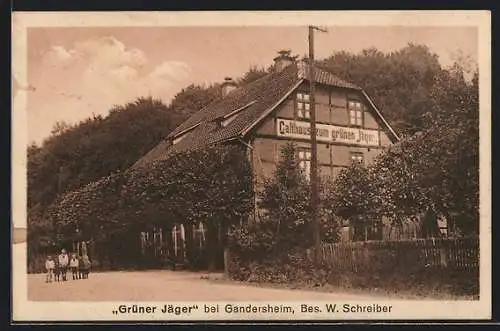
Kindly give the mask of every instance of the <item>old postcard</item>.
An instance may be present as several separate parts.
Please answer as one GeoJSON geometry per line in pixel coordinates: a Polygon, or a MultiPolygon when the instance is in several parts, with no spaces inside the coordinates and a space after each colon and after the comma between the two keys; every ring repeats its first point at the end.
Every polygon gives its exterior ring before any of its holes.
{"type": "Polygon", "coordinates": [[[139,12],[89,13],[13,12],[12,86],[13,322],[68,321],[388,320],[491,319],[491,249],[490,106],[491,100],[490,13],[485,11],[301,12],[139,12]]]}

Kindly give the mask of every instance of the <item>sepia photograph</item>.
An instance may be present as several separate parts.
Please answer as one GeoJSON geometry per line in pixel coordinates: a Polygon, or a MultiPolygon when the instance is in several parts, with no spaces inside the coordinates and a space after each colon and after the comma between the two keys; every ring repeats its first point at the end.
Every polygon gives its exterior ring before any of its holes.
{"type": "Polygon", "coordinates": [[[13,68],[12,72],[13,158],[13,320],[89,320],[366,319],[491,318],[490,87],[490,13],[480,12],[371,12],[37,13],[13,13],[13,68]]]}

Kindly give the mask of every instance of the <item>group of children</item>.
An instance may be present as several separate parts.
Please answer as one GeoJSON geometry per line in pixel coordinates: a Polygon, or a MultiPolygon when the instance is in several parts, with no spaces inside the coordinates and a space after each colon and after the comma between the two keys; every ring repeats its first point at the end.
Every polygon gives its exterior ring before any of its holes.
{"type": "Polygon", "coordinates": [[[57,255],[57,259],[53,259],[52,256],[47,256],[47,259],[45,263],[45,267],[47,272],[46,278],[46,282],[52,282],[52,278],[53,280],[58,282],[67,280],[67,276],[68,268],[71,272],[73,280],[80,279],[87,279],[90,271],[91,263],[89,258],[86,254],[79,256],[73,253],[70,258],[65,249],[62,249],[61,254],[57,255]]]}

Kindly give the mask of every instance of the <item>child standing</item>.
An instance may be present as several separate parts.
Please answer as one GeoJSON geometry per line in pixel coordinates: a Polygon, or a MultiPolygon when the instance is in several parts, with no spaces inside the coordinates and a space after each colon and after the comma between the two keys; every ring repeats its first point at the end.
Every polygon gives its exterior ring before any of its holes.
{"type": "Polygon", "coordinates": [[[58,258],[59,262],[60,273],[62,277],[62,280],[65,281],[67,280],[66,276],[67,274],[67,270],[69,261],[68,256],[65,249],[63,249],[62,248],[61,253],[58,258]]]}
{"type": "Polygon", "coordinates": [[[82,279],[83,277],[83,267],[82,256],[80,255],[77,257],[78,261],[78,279],[82,279]]]}
{"type": "Polygon", "coordinates": [[[73,280],[78,279],[78,271],[79,263],[78,259],[75,254],[72,254],[72,255],[71,259],[69,263],[72,273],[73,280]]]}
{"type": "Polygon", "coordinates": [[[90,271],[91,263],[89,258],[88,255],[83,255],[82,257],[81,266],[80,266],[83,273],[83,279],[88,279],[89,271],[90,271]]]}
{"type": "Polygon", "coordinates": [[[45,267],[47,271],[46,278],[46,283],[51,282],[52,282],[52,279],[54,271],[55,265],[54,261],[51,256],[48,256],[45,263],[45,267]]]}
{"type": "Polygon", "coordinates": [[[54,270],[54,281],[59,282],[60,280],[61,269],[59,264],[58,259],[53,259],[55,267],[54,270]]]}

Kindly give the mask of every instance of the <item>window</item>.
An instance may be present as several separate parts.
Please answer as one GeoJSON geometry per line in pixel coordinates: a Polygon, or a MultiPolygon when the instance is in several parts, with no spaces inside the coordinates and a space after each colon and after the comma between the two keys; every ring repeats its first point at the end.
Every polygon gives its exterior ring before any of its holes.
{"type": "Polygon", "coordinates": [[[362,126],[363,124],[363,105],[358,101],[348,101],[348,107],[350,120],[350,124],[356,126],[362,126]]]}
{"type": "Polygon", "coordinates": [[[297,111],[297,117],[300,118],[304,119],[309,119],[310,117],[310,98],[309,94],[305,93],[297,93],[296,97],[297,111]]]}
{"type": "Polygon", "coordinates": [[[364,157],[362,152],[351,152],[351,161],[353,162],[357,162],[363,164],[364,162],[364,157]]]}
{"type": "Polygon", "coordinates": [[[311,159],[311,151],[308,149],[298,149],[298,156],[299,166],[306,176],[308,178],[310,177],[311,159]]]}

